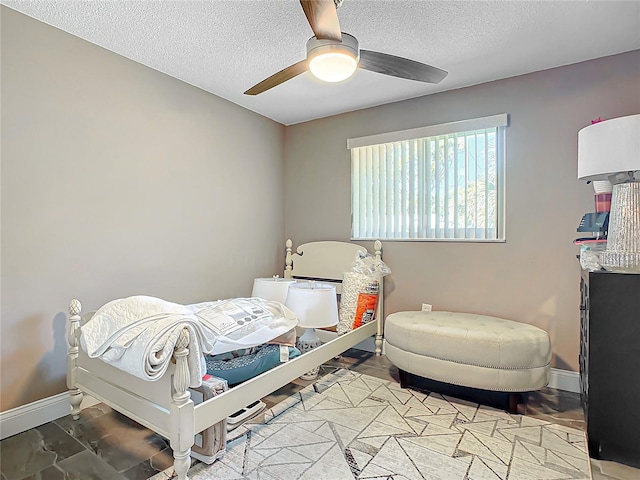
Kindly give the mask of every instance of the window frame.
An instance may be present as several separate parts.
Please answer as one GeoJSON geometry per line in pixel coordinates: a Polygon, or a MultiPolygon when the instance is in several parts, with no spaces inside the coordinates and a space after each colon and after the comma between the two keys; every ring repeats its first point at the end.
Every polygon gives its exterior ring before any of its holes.
{"type": "MultiPolygon", "coordinates": [[[[506,243],[506,130],[509,118],[507,113],[495,115],[404,130],[347,139],[347,148],[350,152],[351,171],[350,194],[351,216],[350,236],[351,240],[362,241],[380,239],[387,241],[432,242],[492,243],[506,243]],[[408,238],[384,236],[375,237],[371,236],[354,235],[354,164],[352,148],[377,146],[397,142],[416,141],[422,141],[426,138],[470,132],[496,127],[496,190],[497,194],[496,205],[496,238],[408,238]]],[[[424,164],[418,167],[424,168],[424,164]]],[[[377,190],[375,186],[372,190],[377,190]]]]}

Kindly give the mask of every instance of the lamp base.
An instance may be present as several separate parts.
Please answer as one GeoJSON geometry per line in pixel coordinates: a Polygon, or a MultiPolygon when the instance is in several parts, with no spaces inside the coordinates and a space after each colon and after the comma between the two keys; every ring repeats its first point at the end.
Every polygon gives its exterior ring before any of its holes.
{"type": "MultiPolygon", "coordinates": [[[[321,341],[317,335],[314,328],[307,328],[302,336],[298,339],[296,343],[296,347],[303,354],[321,345],[321,341]]],[[[318,375],[320,367],[318,366],[307,372],[298,378],[306,381],[311,380],[315,380],[318,375]]]]}
{"type": "Polygon", "coordinates": [[[614,185],[610,213],[606,251],[600,253],[600,264],[607,270],[617,272],[640,273],[640,181],[631,181],[614,185]]]}

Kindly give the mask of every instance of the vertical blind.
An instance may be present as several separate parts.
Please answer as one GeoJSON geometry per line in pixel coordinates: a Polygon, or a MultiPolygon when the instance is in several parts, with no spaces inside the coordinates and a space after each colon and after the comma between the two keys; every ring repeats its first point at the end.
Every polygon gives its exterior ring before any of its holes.
{"type": "Polygon", "coordinates": [[[503,216],[504,198],[504,137],[507,114],[407,131],[349,140],[352,165],[352,239],[455,240],[484,241],[504,240],[503,216]],[[438,133],[409,139],[395,140],[404,134],[438,133]],[[380,139],[389,140],[382,143],[371,143],[380,139]],[[480,128],[463,130],[471,126],[480,128]]]}

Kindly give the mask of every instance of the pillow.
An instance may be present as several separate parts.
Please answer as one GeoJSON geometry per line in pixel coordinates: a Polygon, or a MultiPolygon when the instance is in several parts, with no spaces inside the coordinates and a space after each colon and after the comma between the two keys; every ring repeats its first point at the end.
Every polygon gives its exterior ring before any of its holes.
{"type": "Polygon", "coordinates": [[[271,369],[281,363],[281,349],[288,354],[288,359],[295,358],[301,354],[297,348],[270,344],[265,346],[256,353],[235,358],[228,360],[220,360],[207,355],[205,359],[208,374],[225,379],[231,386],[245,381],[271,369]]]}

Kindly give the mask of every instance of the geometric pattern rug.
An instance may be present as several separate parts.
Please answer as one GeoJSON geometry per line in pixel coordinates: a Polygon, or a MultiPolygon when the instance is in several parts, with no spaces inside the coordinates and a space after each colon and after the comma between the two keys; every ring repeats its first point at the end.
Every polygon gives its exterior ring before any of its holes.
{"type": "Polygon", "coordinates": [[[268,480],[522,480],[591,479],[591,468],[583,431],[437,394],[403,389],[396,383],[345,370],[339,370],[320,379],[266,412],[264,419],[241,426],[229,433],[227,451],[223,458],[211,465],[198,463],[189,470],[191,480],[237,479],[268,480]]]}

